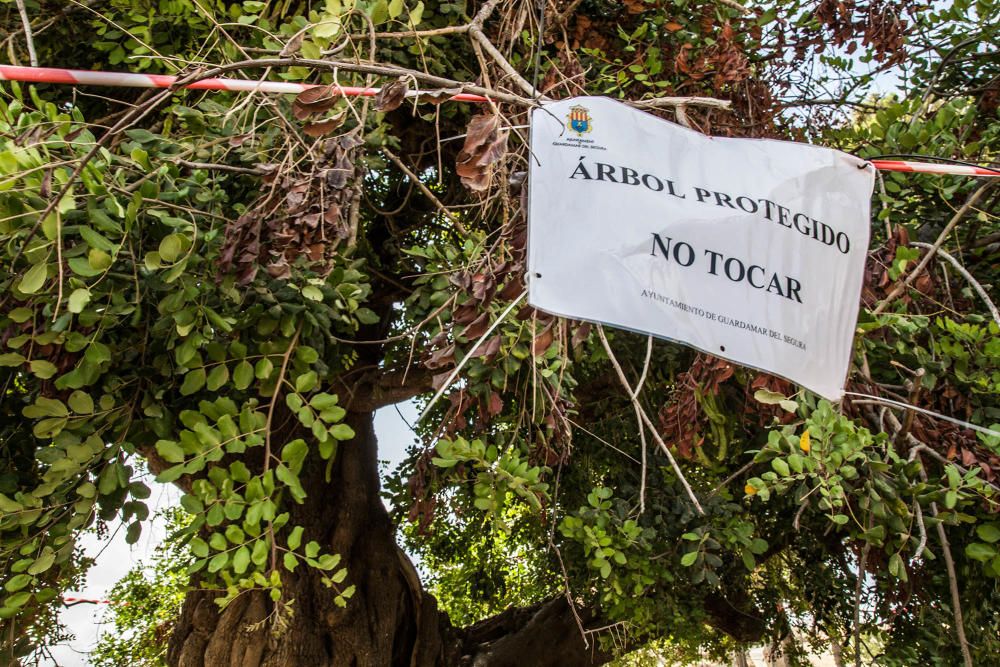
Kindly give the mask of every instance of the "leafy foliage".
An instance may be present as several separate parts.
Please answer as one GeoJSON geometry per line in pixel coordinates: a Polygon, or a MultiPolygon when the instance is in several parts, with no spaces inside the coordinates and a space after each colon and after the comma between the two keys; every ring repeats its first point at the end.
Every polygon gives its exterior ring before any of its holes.
{"type": "MultiPolygon", "coordinates": [[[[554,2],[541,23],[532,4],[385,0],[302,2],[108,0],[84,9],[28,0],[42,62],[198,77],[229,73],[322,85],[296,97],[177,89],[145,93],[6,84],[0,90],[0,463],[1,649],[24,656],[34,640],[59,594],[82,567],[74,537],[97,522],[123,521],[134,543],[149,515],[137,459],[184,491],[178,545],[145,608],[168,614],[182,559],[190,588],[212,592],[222,608],[249,592],[267,597],[266,627],[277,637],[296,623],[294,586],[313,580],[345,614],[357,613],[371,592],[358,589],[349,553],[333,549],[335,527],[308,520],[332,488],[345,449],[369,446],[359,434],[375,408],[414,397],[430,410],[418,428],[423,444],[385,485],[405,542],[429,572],[429,587],[457,624],[469,626],[564,595],[584,613],[580,628],[608,654],[656,645],[679,661],[809,634],[839,642],[851,658],[861,634],[879,648],[878,664],[958,664],[962,641],[940,632],[960,606],[975,657],[995,656],[1000,532],[997,477],[1000,473],[998,327],[981,295],[998,282],[996,194],[972,179],[908,174],[883,176],[848,389],[969,422],[981,430],[863,399],[831,406],[781,380],[658,341],[647,360],[645,340],[621,331],[609,341],[629,378],[647,377],[639,402],[681,464],[684,480],[652,446],[592,327],[520,306],[525,265],[524,171],[529,159],[523,133],[536,55],[539,86],[550,98],[595,92],[634,101],[659,95],[723,97],[731,108],[659,100],[650,110],[716,135],[812,139],[866,156],[912,152],[989,164],[1000,146],[996,56],[997,4],[964,0],[929,9],[916,3],[795,1],[740,11],[729,2],[554,2]],[[489,93],[495,102],[476,108],[439,102],[461,91],[489,93]],[[335,86],[384,86],[375,98],[345,100],[335,86]],[[938,257],[913,276],[928,247],[943,248],[963,269],[938,257]],[[460,377],[433,406],[427,402],[462,362],[460,377]],[[878,97],[872,83],[888,75],[900,93],[878,97]],[[696,511],[683,486],[687,480],[705,512],[696,511]]],[[[20,14],[5,1],[0,17],[11,53],[22,47],[20,14]]],[[[134,574],[121,594],[138,600],[147,584],[134,574]]]]}

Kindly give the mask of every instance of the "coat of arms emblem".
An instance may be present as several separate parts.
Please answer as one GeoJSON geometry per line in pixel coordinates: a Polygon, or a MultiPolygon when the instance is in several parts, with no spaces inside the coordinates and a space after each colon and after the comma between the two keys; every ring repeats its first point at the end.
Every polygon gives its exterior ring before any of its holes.
{"type": "Polygon", "coordinates": [[[592,119],[587,108],[580,105],[571,106],[568,118],[567,127],[581,136],[592,131],[592,119]]]}

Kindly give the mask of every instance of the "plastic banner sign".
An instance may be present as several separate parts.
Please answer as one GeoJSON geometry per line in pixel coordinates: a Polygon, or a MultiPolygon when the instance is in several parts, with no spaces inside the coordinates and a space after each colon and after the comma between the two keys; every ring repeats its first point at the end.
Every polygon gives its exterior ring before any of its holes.
{"type": "Polygon", "coordinates": [[[546,104],[532,113],[529,189],[529,303],[555,315],[607,324],[681,342],[711,354],[787,378],[831,400],[840,400],[851,356],[869,235],[870,204],[875,171],[858,158],[834,150],[786,141],[709,137],[603,97],[583,97],[546,104]]]}

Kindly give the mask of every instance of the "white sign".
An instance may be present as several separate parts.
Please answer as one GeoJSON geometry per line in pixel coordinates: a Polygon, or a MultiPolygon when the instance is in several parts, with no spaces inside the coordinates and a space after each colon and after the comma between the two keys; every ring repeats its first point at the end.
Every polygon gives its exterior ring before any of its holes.
{"type": "Polygon", "coordinates": [[[831,400],[840,400],[850,360],[869,236],[870,201],[875,171],[857,158],[835,150],[776,140],[712,138],[602,97],[583,97],[551,103],[532,112],[528,259],[530,304],[551,314],[603,323],[678,341],[725,359],[783,376],[831,400]]]}

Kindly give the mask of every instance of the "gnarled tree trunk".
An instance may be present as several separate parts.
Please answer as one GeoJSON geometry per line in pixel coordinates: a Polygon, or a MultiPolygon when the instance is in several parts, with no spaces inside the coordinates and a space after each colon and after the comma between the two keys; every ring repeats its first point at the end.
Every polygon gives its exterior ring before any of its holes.
{"type": "Polygon", "coordinates": [[[334,605],[335,592],[321,584],[320,574],[304,566],[284,575],[284,600],[292,600],[292,615],[277,614],[269,598],[259,592],[243,593],[220,612],[213,600],[218,592],[194,590],[188,595],[168,646],[168,663],[175,667],[429,667],[467,665],[476,667],[601,665],[611,657],[585,645],[565,598],[559,597],[526,609],[510,610],[466,629],[453,628],[433,597],[422,590],[415,569],[395,542],[393,525],[380,497],[376,441],[371,413],[348,413],[347,419],[357,435],[352,441],[341,443],[327,483],[324,463],[305,468],[300,476],[308,496],[304,504],[291,507],[291,522],[305,527],[304,541],[317,540],[328,552],[340,554],[350,574],[343,585],[355,584],[357,590],[345,609],[334,605]]]}

